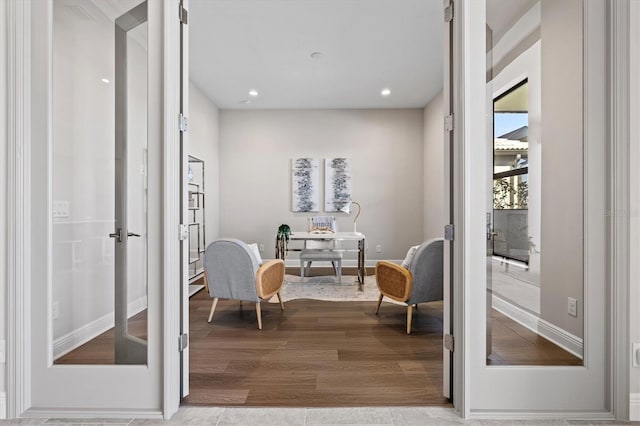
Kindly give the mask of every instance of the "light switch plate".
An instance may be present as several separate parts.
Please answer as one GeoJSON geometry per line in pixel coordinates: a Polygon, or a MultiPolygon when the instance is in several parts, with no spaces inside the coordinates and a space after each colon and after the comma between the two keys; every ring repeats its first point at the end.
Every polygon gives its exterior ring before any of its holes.
{"type": "Polygon", "coordinates": [[[569,297],[568,300],[568,314],[572,316],[577,317],[577,300],[573,298],[569,297]]]}

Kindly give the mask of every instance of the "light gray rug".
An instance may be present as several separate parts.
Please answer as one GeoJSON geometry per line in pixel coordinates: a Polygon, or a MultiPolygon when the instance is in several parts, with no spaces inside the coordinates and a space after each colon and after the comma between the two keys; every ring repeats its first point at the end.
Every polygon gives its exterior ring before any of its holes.
{"type": "MultiPolygon", "coordinates": [[[[298,276],[290,275],[286,275],[281,294],[283,301],[287,301],[297,299],[309,299],[329,301],[377,301],[379,294],[376,284],[375,276],[366,276],[363,291],[358,290],[357,278],[354,276],[342,276],[341,282],[336,282],[336,276],[326,276],[310,277],[302,279],[298,276]]],[[[268,302],[273,303],[278,303],[277,297],[275,296],[268,302]]]]}

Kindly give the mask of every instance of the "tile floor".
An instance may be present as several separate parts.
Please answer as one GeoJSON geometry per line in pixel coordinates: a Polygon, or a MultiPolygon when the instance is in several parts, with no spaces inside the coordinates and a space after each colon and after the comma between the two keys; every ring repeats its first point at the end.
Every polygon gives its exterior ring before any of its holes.
{"type": "Polygon", "coordinates": [[[34,419],[0,420],[0,425],[50,425],[54,426],[85,425],[126,426],[141,425],[221,425],[275,425],[279,426],[298,425],[447,425],[463,424],[483,426],[500,425],[550,426],[557,425],[640,425],[640,422],[625,422],[577,420],[464,420],[458,417],[452,409],[439,407],[398,407],[334,408],[243,408],[197,407],[183,407],[168,421],[139,419],[34,419]]]}

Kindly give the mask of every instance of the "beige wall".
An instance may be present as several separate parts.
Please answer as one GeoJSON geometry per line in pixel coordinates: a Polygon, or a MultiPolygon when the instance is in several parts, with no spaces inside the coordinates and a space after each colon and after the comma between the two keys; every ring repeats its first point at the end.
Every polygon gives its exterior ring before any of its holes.
{"type": "Polygon", "coordinates": [[[581,338],[583,334],[583,238],[583,154],[582,31],[582,0],[542,0],[541,38],[542,42],[541,64],[542,86],[542,184],[541,275],[541,318],[581,338]],[[573,317],[567,313],[567,297],[578,299],[578,317],[573,317]]]}
{"type": "Polygon", "coordinates": [[[443,236],[443,231],[445,223],[444,212],[444,136],[443,119],[444,115],[443,92],[439,92],[427,105],[424,110],[423,161],[424,171],[423,175],[424,195],[424,221],[423,228],[425,241],[443,236]]]}
{"type": "Polygon", "coordinates": [[[204,95],[199,88],[190,81],[189,106],[189,154],[199,158],[205,162],[205,221],[206,243],[210,243],[219,236],[219,217],[218,213],[219,205],[219,111],[216,105],[204,95]]]}
{"type": "MultiPolygon", "coordinates": [[[[220,112],[220,237],[233,237],[265,245],[264,258],[274,257],[274,238],[279,224],[288,223],[294,231],[305,229],[307,217],[322,213],[291,213],[291,159],[298,157],[320,158],[345,157],[352,159],[352,198],[362,204],[362,213],[358,221],[358,230],[367,236],[368,251],[367,259],[403,259],[409,246],[420,243],[423,237],[423,109],[406,109],[402,110],[266,110],[250,111],[224,110],[220,112]],[[382,246],[382,253],[375,253],[376,244],[382,246]]],[[[352,217],[336,213],[340,230],[351,231],[353,226],[352,217]]],[[[324,164],[321,160],[321,182],[320,201],[323,206],[324,164]]]]}

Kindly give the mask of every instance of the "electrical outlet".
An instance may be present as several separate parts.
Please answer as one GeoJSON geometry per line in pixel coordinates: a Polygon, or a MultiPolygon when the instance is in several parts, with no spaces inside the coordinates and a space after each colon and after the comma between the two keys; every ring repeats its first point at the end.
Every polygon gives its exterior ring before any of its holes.
{"type": "Polygon", "coordinates": [[[382,246],[380,245],[376,245],[376,253],[382,253],[382,246]]]}
{"type": "Polygon", "coordinates": [[[64,218],[69,217],[69,201],[61,200],[54,200],[53,203],[53,217],[58,218],[64,218]]]}
{"type": "Polygon", "coordinates": [[[259,244],[259,250],[262,254],[263,252],[264,254],[265,248],[264,244],[259,244]]]}
{"type": "Polygon", "coordinates": [[[577,300],[573,298],[569,297],[568,300],[568,314],[572,316],[577,317],[577,300]]]}
{"type": "Polygon", "coordinates": [[[633,343],[632,346],[632,367],[640,367],[640,343],[633,343]]]}
{"type": "Polygon", "coordinates": [[[52,319],[58,319],[59,317],[59,302],[53,302],[52,307],[52,319]]]}

